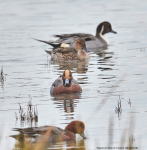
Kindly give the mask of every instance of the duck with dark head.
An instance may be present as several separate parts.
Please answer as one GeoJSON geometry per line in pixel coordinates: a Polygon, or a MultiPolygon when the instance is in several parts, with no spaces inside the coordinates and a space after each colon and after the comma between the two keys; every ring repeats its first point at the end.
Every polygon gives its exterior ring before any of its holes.
{"type": "Polygon", "coordinates": [[[70,70],[65,70],[63,73],[63,75],[61,75],[55,80],[50,89],[50,93],[51,95],[62,94],[75,93],[75,92],[79,93],[77,92],[82,92],[82,89],[76,80],[74,79],[70,70]]]}
{"type": "MultiPolygon", "coordinates": [[[[36,139],[36,143],[39,142],[40,142],[45,139],[46,140],[48,140],[45,142],[57,142],[64,141],[75,140],[76,138],[76,134],[77,134],[81,135],[85,140],[86,138],[86,137],[84,133],[85,128],[85,124],[81,121],[76,120],[71,122],[64,128],[66,129],[62,129],[58,127],[54,126],[47,126],[37,127],[21,128],[14,128],[13,131],[17,131],[21,133],[22,135],[26,135],[27,138],[34,138],[36,139]]],[[[19,136],[20,135],[11,135],[10,137],[16,138],[18,140],[20,139],[19,136]]]]}
{"type": "Polygon", "coordinates": [[[56,35],[54,36],[60,38],[54,41],[48,41],[38,40],[38,41],[46,43],[50,45],[55,48],[62,47],[74,47],[75,45],[75,41],[79,38],[81,38],[85,40],[86,42],[86,46],[88,49],[92,49],[105,46],[109,45],[109,44],[108,40],[103,36],[107,33],[112,33],[116,34],[118,32],[113,31],[112,28],[111,24],[109,22],[106,21],[102,22],[98,25],[96,30],[96,34],[95,36],[91,34],[81,33],[64,34],[58,35],[56,35]]]}

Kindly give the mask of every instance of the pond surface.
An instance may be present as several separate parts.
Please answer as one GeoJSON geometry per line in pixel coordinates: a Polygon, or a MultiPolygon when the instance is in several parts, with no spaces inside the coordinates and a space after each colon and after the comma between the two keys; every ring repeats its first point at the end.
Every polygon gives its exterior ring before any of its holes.
{"type": "MultiPolygon", "coordinates": [[[[38,113],[38,122],[32,122],[32,126],[54,125],[63,128],[73,120],[80,120],[84,122],[86,126],[85,133],[88,139],[82,141],[86,149],[98,149],[98,147],[105,147],[112,146],[116,147],[120,146],[120,142],[125,129],[128,129],[131,136],[127,135],[139,149],[146,150],[147,132],[147,53],[147,1],[143,0],[126,0],[122,1],[114,0],[113,2],[108,0],[99,1],[95,0],[91,1],[85,0],[73,1],[62,0],[58,1],[44,0],[28,0],[24,1],[14,0],[1,0],[0,10],[0,67],[3,68],[4,78],[0,83],[0,112],[1,140],[0,149],[13,149],[16,141],[8,135],[18,134],[11,129],[17,127],[29,127],[31,124],[27,122],[20,122],[19,118],[16,122],[15,113],[19,114],[19,102],[26,112],[27,106],[31,96],[33,105],[37,105],[38,113]],[[51,35],[67,33],[86,33],[95,34],[97,25],[103,21],[109,21],[112,25],[113,30],[119,34],[114,34],[110,33],[105,36],[109,39],[110,45],[103,49],[97,49],[90,52],[91,57],[89,60],[76,62],[54,62],[50,60],[50,57],[44,50],[51,48],[49,45],[35,41],[31,38],[46,40],[51,40],[56,39],[51,35]],[[53,82],[66,69],[70,69],[83,90],[82,95],[75,95],[52,97],[50,95],[50,87],[53,82]],[[120,113],[116,109],[121,99],[121,106],[122,110],[120,113]],[[133,125],[129,129],[130,121],[133,125]]],[[[81,140],[80,136],[77,136],[77,145],[81,140]]],[[[128,138],[126,138],[124,146],[128,146],[127,144],[128,138]]],[[[69,146],[65,143],[63,143],[65,149],[69,146]]],[[[60,147],[62,145],[55,145],[54,148],[60,147]]]]}

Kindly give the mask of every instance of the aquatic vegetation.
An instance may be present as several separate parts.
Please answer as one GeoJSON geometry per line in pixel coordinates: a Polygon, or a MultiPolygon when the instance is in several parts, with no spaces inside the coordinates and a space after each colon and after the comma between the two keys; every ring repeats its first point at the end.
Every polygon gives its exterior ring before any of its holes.
{"type": "Polygon", "coordinates": [[[27,107],[28,106],[27,111],[26,113],[20,104],[19,102],[19,114],[18,112],[19,116],[19,117],[18,117],[16,111],[15,113],[15,117],[17,122],[18,119],[19,118],[21,125],[22,126],[27,123],[28,125],[32,127],[32,124],[34,121],[35,125],[36,126],[37,126],[38,118],[38,114],[37,105],[34,106],[34,104],[33,106],[30,98],[30,102],[29,100],[27,107]]]}
{"type": "Polygon", "coordinates": [[[130,97],[128,103],[130,106],[131,108],[131,104],[130,97]]]}
{"type": "Polygon", "coordinates": [[[115,108],[115,113],[118,114],[118,118],[119,118],[122,112],[121,102],[120,95],[119,98],[117,106],[115,108]]]}
{"type": "Polygon", "coordinates": [[[4,75],[3,71],[3,67],[2,65],[0,76],[1,82],[3,80],[4,82],[4,75]]]}
{"type": "Polygon", "coordinates": [[[2,66],[0,74],[0,80],[2,87],[2,89],[4,89],[4,85],[5,75],[3,71],[3,66],[2,66]]]}

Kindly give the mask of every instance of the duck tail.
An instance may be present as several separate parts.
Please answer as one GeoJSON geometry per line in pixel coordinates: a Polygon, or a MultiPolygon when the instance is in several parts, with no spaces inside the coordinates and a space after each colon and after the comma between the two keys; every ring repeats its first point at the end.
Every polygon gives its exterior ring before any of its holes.
{"type": "Polygon", "coordinates": [[[52,35],[55,37],[59,37],[60,39],[61,35],[52,35]]]}
{"type": "Polygon", "coordinates": [[[45,50],[47,54],[48,53],[49,55],[53,55],[51,54],[54,52],[45,50]]]}
{"type": "Polygon", "coordinates": [[[51,45],[54,49],[60,47],[61,44],[60,43],[58,44],[54,44],[48,41],[38,40],[40,39],[34,39],[34,40],[45,43],[51,45]]]}

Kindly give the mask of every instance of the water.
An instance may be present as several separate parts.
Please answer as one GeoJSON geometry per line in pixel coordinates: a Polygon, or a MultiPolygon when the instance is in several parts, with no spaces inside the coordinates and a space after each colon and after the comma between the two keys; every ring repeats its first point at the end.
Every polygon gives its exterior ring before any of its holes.
{"type": "MultiPolygon", "coordinates": [[[[109,142],[115,147],[120,145],[120,139],[125,127],[129,129],[129,120],[134,117],[134,127],[132,133],[135,140],[134,145],[140,146],[139,149],[146,149],[147,131],[147,122],[146,118],[147,108],[147,90],[146,86],[147,80],[147,44],[146,40],[147,22],[145,18],[147,14],[147,1],[143,0],[117,1],[88,1],[84,0],[76,1],[68,1],[64,0],[56,1],[46,0],[38,1],[28,0],[24,1],[14,0],[13,1],[7,0],[8,1],[1,0],[0,23],[0,67],[3,66],[4,80],[0,82],[0,98],[1,140],[1,149],[12,149],[16,141],[8,136],[16,133],[11,130],[15,127],[26,127],[30,125],[26,123],[21,124],[19,120],[15,121],[15,112],[18,113],[19,106],[18,101],[26,112],[29,96],[32,96],[32,103],[37,104],[38,114],[38,123],[33,125],[39,126],[52,124],[64,128],[66,124],[76,119],[85,122],[86,126],[85,134],[87,135],[88,139],[84,141],[85,149],[97,149],[97,147],[107,147],[109,142]],[[32,38],[36,38],[44,40],[51,40],[56,39],[51,35],[66,33],[78,33],[76,32],[95,34],[97,25],[103,21],[107,21],[111,22],[113,30],[119,33],[116,35],[110,33],[106,35],[111,45],[103,50],[94,50],[90,53],[91,57],[89,60],[79,62],[65,63],[53,62],[44,50],[51,48],[50,46],[33,40],[32,38]],[[52,82],[68,68],[73,72],[73,76],[80,84],[83,90],[82,95],[72,95],[68,97],[51,97],[49,92],[52,82]],[[115,108],[118,104],[119,96],[121,100],[122,112],[119,116],[115,111],[115,108]],[[111,135],[109,131],[110,117],[114,118],[112,124],[113,138],[111,142],[109,140],[111,135]],[[110,95],[104,105],[100,104],[101,100],[107,95],[110,90],[110,95]],[[89,121],[88,118],[97,106],[102,106],[97,110],[89,121]],[[111,91],[115,84],[119,80],[123,81],[117,85],[115,90],[111,91]],[[131,105],[128,103],[130,98],[131,105]]],[[[80,135],[76,138],[80,142],[80,135]]],[[[68,146],[63,142],[65,148],[68,146]]],[[[59,145],[55,145],[56,149],[59,145]]]]}

